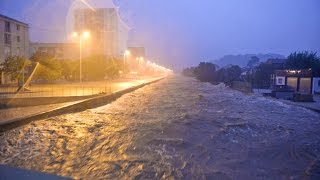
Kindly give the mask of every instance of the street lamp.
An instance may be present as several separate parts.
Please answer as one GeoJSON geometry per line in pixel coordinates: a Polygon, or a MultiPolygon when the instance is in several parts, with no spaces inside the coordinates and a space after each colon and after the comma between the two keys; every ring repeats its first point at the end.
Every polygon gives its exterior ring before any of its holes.
{"type": "Polygon", "coordinates": [[[132,53],[128,50],[125,50],[124,55],[124,60],[123,73],[125,71],[126,59],[126,57],[130,55],[132,53]]]}
{"type": "Polygon", "coordinates": [[[80,55],[79,53],[79,55],[80,57],[79,56],[80,62],[79,61],[80,66],[79,75],[80,83],[82,83],[82,43],[83,39],[87,39],[90,38],[90,32],[86,31],[85,31],[80,34],[77,33],[79,32],[73,32],[73,37],[75,38],[79,37],[80,55]]]}

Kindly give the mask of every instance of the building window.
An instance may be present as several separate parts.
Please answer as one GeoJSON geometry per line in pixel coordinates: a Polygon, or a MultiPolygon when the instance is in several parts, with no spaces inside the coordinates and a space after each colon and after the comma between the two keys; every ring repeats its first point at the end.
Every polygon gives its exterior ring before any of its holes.
{"type": "Polygon", "coordinates": [[[10,22],[9,21],[5,21],[5,32],[11,32],[10,26],[10,22]]]}
{"type": "Polygon", "coordinates": [[[281,76],[277,76],[276,79],[276,85],[281,85],[281,86],[285,85],[285,77],[281,76]]]}
{"type": "Polygon", "coordinates": [[[17,42],[20,43],[20,36],[17,36],[17,42]]]}
{"type": "Polygon", "coordinates": [[[9,58],[7,57],[11,56],[11,48],[7,46],[5,46],[4,50],[5,58],[9,58]]]}
{"type": "Polygon", "coordinates": [[[20,56],[21,55],[20,48],[17,48],[16,51],[16,55],[20,56]]]}
{"type": "Polygon", "coordinates": [[[20,31],[20,25],[17,24],[16,26],[16,30],[19,31],[20,31]]]}
{"type": "Polygon", "coordinates": [[[5,45],[6,44],[10,45],[11,43],[11,35],[9,34],[4,34],[5,38],[4,36],[5,41],[5,45]]]}

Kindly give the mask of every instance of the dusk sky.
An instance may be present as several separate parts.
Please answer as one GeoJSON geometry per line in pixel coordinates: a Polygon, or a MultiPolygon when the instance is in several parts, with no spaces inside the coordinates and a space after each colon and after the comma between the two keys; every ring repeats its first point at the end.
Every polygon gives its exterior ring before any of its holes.
{"type": "MultiPolygon", "coordinates": [[[[214,60],[229,54],[262,53],[278,53],[286,56],[293,51],[305,50],[320,51],[320,0],[176,0],[172,1],[166,0],[118,0],[114,3],[119,7],[123,18],[132,29],[131,35],[135,36],[130,38],[136,45],[145,46],[149,55],[157,58],[158,64],[173,65],[181,67],[198,64],[199,61],[214,60]]],[[[0,0],[0,13],[26,22],[30,24],[31,41],[44,42],[63,42],[66,38],[66,19],[72,0],[0,0]]],[[[108,5],[105,0],[93,0],[88,2],[95,6],[103,7],[108,5]]]]}

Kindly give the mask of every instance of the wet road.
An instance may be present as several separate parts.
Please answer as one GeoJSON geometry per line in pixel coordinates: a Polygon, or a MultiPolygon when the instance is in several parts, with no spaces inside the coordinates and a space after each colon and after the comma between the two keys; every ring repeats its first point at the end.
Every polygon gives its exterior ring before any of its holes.
{"type": "Polygon", "coordinates": [[[0,163],[23,168],[46,172],[68,177],[90,179],[320,179],[320,115],[302,108],[283,104],[275,100],[271,100],[253,95],[246,95],[219,85],[215,86],[207,83],[201,83],[193,79],[174,76],[166,79],[123,96],[111,104],[82,112],[59,116],[35,122],[13,130],[0,134],[0,163]]]}

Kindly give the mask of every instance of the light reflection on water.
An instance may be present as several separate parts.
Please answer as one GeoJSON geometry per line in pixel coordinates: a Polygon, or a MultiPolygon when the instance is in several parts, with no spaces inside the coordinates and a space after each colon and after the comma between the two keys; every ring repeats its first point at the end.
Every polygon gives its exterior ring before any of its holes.
{"type": "Polygon", "coordinates": [[[320,123],[318,114],[297,107],[286,105],[277,101],[254,96],[248,96],[220,85],[216,86],[191,79],[175,76],[123,96],[112,104],[78,113],[69,114],[35,122],[0,135],[0,163],[35,170],[76,178],[149,179],[181,179],[283,179],[320,178],[320,139],[319,135],[320,123]]]}

